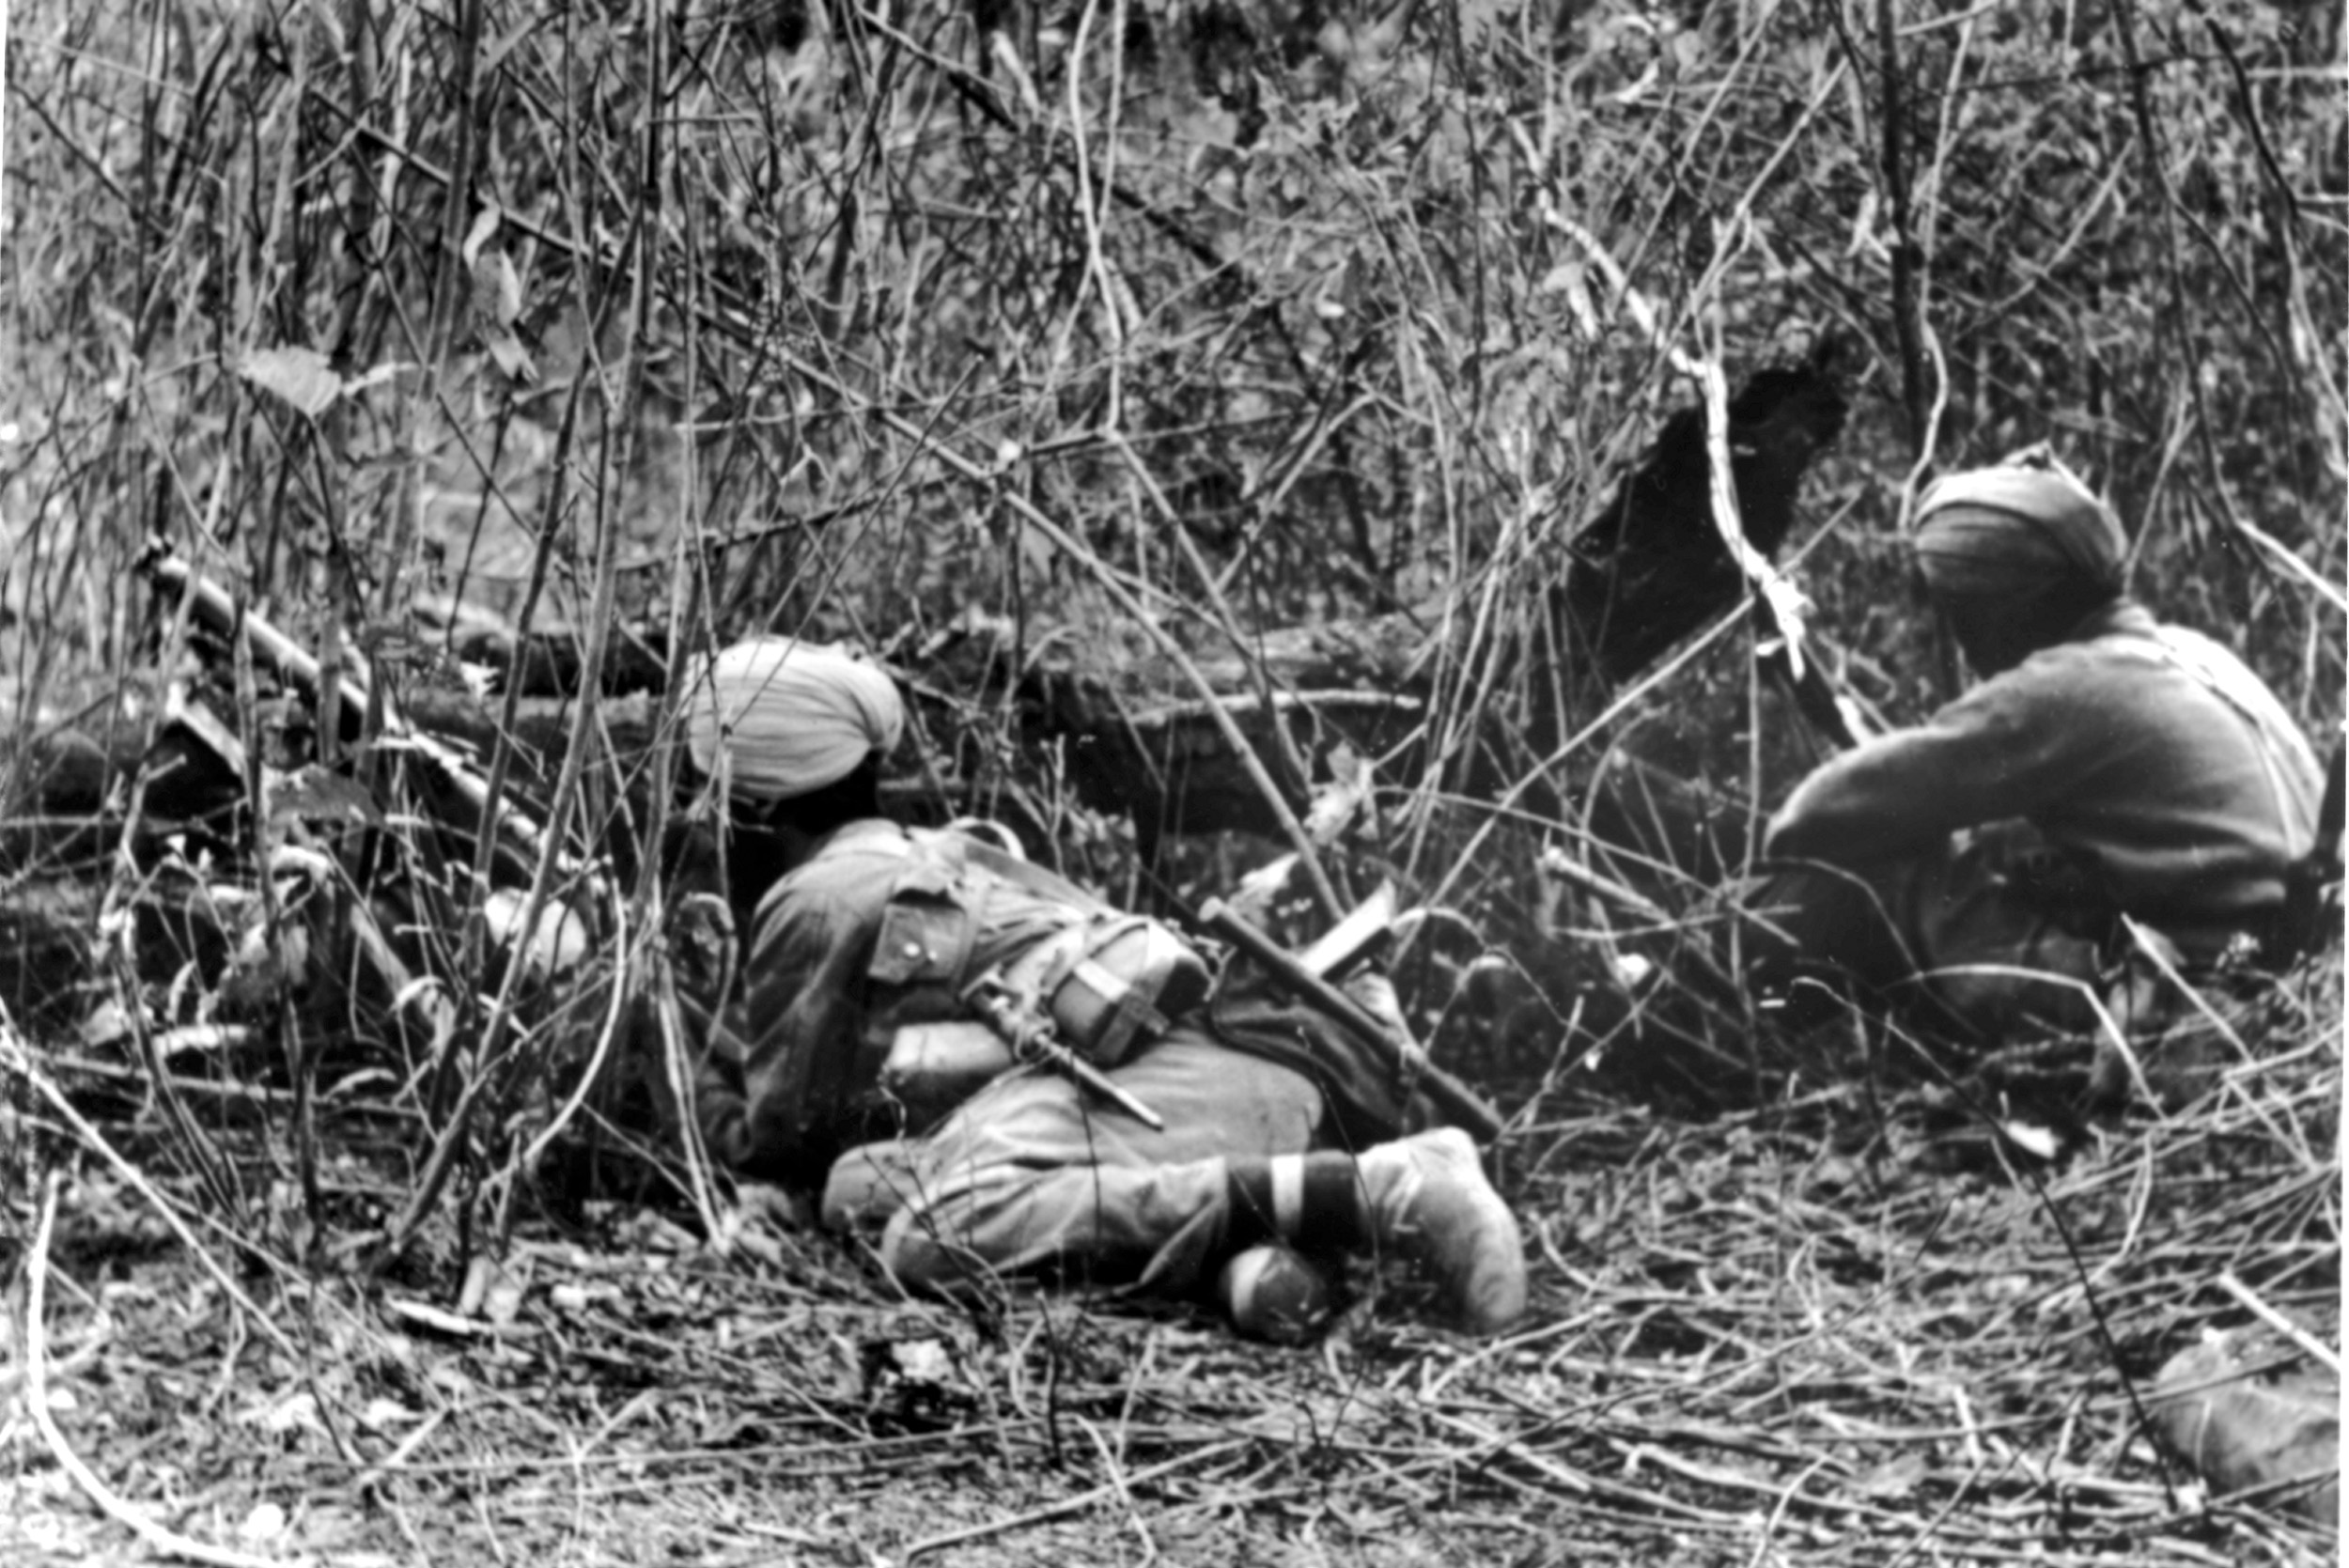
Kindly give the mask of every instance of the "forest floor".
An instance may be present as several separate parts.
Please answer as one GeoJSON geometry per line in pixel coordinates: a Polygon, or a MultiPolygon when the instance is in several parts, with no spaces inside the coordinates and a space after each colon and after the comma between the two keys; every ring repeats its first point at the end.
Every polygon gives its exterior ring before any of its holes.
{"type": "MultiPolygon", "coordinates": [[[[1335,1331],[1305,1350],[1245,1343],[1201,1310],[1022,1294],[978,1311],[897,1297],[867,1263],[767,1202],[740,1207],[713,1240],[680,1208],[603,1198],[519,1221],[498,1264],[443,1226],[385,1272],[350,1264],[400,1194],[402,1128],[359,1104],[322,1098],[316,1194],[304,1200],[270,1111],[231,1122],[194,1079],[179,1086],[219,1163],[189,1170],[154,1094],[74,1054],[8,1045],[5,1201],[13,1287],[0,1373],[0,1560],[10,1562],[1074,1564],[1729,1563],[2271,1563],[2335,1560],[2339,1542],[2274,1496],[2219,1498],[2155,1445],[2145,1416],[2155,1373],[2203,1329],[2248,1320],[2225,1275],[2333,1343],[2339,1335],[2338,1000],[2302,1041],[2237,1063],[2191,1108],[2077,1128],[2052,1160],[2033,1155],[2043,1129],[1957,1116],[1927,1095],[1836,1085],[1728,1116],[1680,1120],[1601,1096],[1521,1094],[1501,1175],[1527,1225],[1533,1307],[1508,1337],[1480,1343],[1426,1326],[1408,1281],[1365,1277],[1335,1331]],[[233,1189],[238,1223],[214,1223],[205,1182],[233,1189]]],[[[2318,1000],[2340,996],[2335,960],[2298,980],[2318,1000]]]]}

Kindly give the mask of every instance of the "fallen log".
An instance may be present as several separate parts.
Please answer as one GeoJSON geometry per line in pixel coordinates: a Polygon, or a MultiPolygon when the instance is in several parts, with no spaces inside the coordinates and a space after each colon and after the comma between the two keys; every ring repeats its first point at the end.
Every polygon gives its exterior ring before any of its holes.
{"type": "MultiPolygon", "coordinates": [[[[1474,791],[1503,776],[1493,758],[1541,759],[1563,738],[1561,726],[1739,603],[1748,582],[1722,543],[1713,514],[1703,411],[1694,407],[1673,413],[1644,459],[1573,542],[1563,581],[1533,593],[1547,619],[1519,660],[1520,689],[1485,695],[1483,753],[1447,761],[1450,787],[1474,791]]],[[[1388,758],[1390,780],[1423,776],[1433,702],[1428,629],[1441,622],[1434,613],[1392,614],[1267,635],[1255,659],[1201,661],[1261,761],[1298,811],[1330,776],[1327,759],[1341,743],[1361,756],[1388,758]],[[1290,757],[1307,758],[1313,776],[1298,778],[1290,757]]],[[[1036,737],[1064,744],[1075,781],[1094,806],[1131,813],[1145,849],[1162,835],[1228,830],[1268,832],[1276,818],[1199,705],[1150,700],[1136,692],[1170,689],[1144,665],[1086,666],[1063,656],[1024,683],[1025,709],[1036,737]]],[[[1826,349],[1800,364],[1760,373],[1728,404],[1733,478],[1748,543],[1772,557],[1790,533],[1801,482],[1814,458],[1840,434],[1846,402],[1826,349]]],[[[1812,661],[1797,691],[1805,713],[1829,722],[1837,712],[1812,661]]],[[[1773,673],[1793,678],[1782,660],[1773,673]]]]}
{"type": "MultiPolygon", "coordinates": [[[[1150,658],[1112,660],[1056,651],[1017,677],[1017,708],[1029,741],[1059,749],[1081,797],[1097,809],[1130,816],[1146,854],[1165,837],[1231,830],[1271,833],[1281,818],[1253,774],[1268,775],[1291,813],[1304,809],[1341,749],[1385,762],[1382,778],[1402,783],[1426,775],[1435,701],[1431,639],[1441,616],[1406,612],[1267,632],[1248,651],[1194,660],[1221,701],[1210,706],[1150,658]],[[1225,725],[1235,726],[1254,756],[1236,755],[1225,725]]],[[[1749,585],[1717,532],[1703,411],[1689,407],[1671,416],[1643,460],[1572,541],[1562,580],[1532,593],[1545,622],[1527,637],[1518,690],[1486,694],[1482,753],[1441,759],[1447,786],[1471,790],[1507,773],[1495,760],[1544,757],[1562,739],[1561,725],[1737,604],[1749,585]]],[[[1846,404],[1825,349],[1801,363],[1759,373],[1728,404],[1732,475],[1747,542],[1766,558],[1784,543],[1808,466],[1840,431],[1846,404]]],[[[607,650],[600,718],[623,772],[648,752],[665,673],[655,639],[632,632],[607,650]]],[[[559,687],[586,662],[577,637],[460,625],[443,613],[454,647],[537,694],[559,687]]],[[[452,742],[459,751],[434,758],[463,776],[466,750],[484,757],[498,739],[498,719],[471,694],[420,684],[398,691],[394,713],[430,747],[452,742]]],[[[574,695],[521,697],[511,737],[520,791],[546,781],[567,743],[574,695]]],[[[918,652],[892,649],[915,693],[950,662],[952,673],[934,683],[959,691],[1005,680],[1013,660],[1007,638],[975,657],[952,638],[918,652]]],[[[136,764],[112,753],[62,769],[72,808],[39,788],[14,811],[71,815],[91,789],[136,764]]],[[[241,624],[218,591],[197,601],[225,636],[241,624]]],[[[170,588],[192,592],[183,569],[166,561],[159,574],[170,588]]],[[[506,816],[507,834],[531,845],[529,818],[506,816]]],[[[301,663],[299,649],[274,649],[270,661],[301,663]]],[[[1832,715],[1812,690],[1804,711],[1832,715]]],[[[366,698],[359,688],[344,709],[354,718],[366,698]]]]}
{"type": "Polygon", "coordinates": [[[331,705],[345,715],[343,727],[347,735],[367,721],[380,727],[379,740],[390,740],[422,756],[439,775],[439,785],[519,856],[525,866],[545,855],[568,876],[582,869],[560,846],[551,846],[535,817],[496,797],[495,784],[436,736],[409,722],[397,697],[354,669],[327,670],[305,649],[156,540],[141,562],[142,568],[162,592],[179,596],[193,623],[222,641],[241,641],[257,660],[323,708],[331,705]]]}

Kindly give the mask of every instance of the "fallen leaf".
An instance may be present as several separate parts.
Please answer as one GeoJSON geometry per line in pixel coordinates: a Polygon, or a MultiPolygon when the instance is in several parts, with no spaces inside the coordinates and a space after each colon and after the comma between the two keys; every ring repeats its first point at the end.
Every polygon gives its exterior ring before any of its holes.
{"type": "Polygon", "coordinates": [[[359,1413],[357,1419],[361,1425],[370,1431],[380,1433],[391,1427],[412,1423],[421,1418],[419,1413],[388,1397],[380,1396],[369,1401],[359,1413]]]}
{"type": "Polygon", "coordinates": [[[267,791],[270,824],[274,830],[289,820],[362,827],[381,827],[384,815],[371,791],[363,783],[312,765],[285,775],[267,791]]]}
{"type": "Polygon", "coordinates": [[[2051,1129],[2030,1123],[2010,1120],[2001,1124],[2001,1130],[2008,1141],[2039,1159],[2051,1161],[2061,1153],[2061,1140],[2051,1129]]]}
{"type": "Polygon", "coordinates": [[[432,1362],[426,1370],[426,1380],[459,1401],[472,1398],[477,1391],[477,1385],[472,1377],[451,1360],[443,1359],[432,1362]]]}
{"type": "Polygon", "coordinates": [[[282,1436],[298,1430],[322,1431],[316,1396],[304,1389],[280,1399],[260,1401],[240,1411],[237,1418],[240,1422],[275,1436],[282,1436]]]}
{"type": "Polygon", "coordinates": [[[1351,823],[1367,811],[1375,783],[1375,770],[1369,762],[1342,742],[1331,749],[1326,759],[1332,778],[1315,793],[1302,825],[1309,838],[1317,846],[1326,846],[1335,842],[1351,823]]]}
{"type": "Polygon", "coordinates": [[[1277,857],[1267,864],[1242,877],[1223,900],[1234,911],[1258,924],[1265,924],[1266,916],[1283,893],[1299,863],[1299,855],[1291,852],[1277,857]]]}
{"type": "Polygon", "coordinates": [[[485,1254],[474,1257],[469,1265],[464,1285],[459,1294],[459,1310],[465,1317],[481,1319],[502,1328],[513,1323],[528,1285],[528,1267],[526,1260],[520,1260],[511,1267],[485,1254]]]}
{"type": "Polygon", "coordinates": [[[117,1000],[108,1000],[98,1007],[84,1020],[80,1031],[83,1044],[92,1048],[102,1047],[127,1038],[132,1032],[132,1023],[130,1014],[117,1000]]]}
{"type": "Polygon", "coordinates": [[[275,1503],[265,1501],[257,1505],[240,1525],[238,1533],[246,1543],[258,1544],[272,1540],[284,1533],[288,1524],[288,1518],[283,1507],[275,1503]]]}
{"type": "Polygon", "coordinates": [[[259,350],[246,356],[238,369],[247,380],[274,396],[313,419],[326,411],[342,394],[343,384],[325,354],[312,349],[297,347],[259,350]]]}
{"type": "Polygon", "coordinates": [[[1909,1452],[1898,1455],[1876,1466],[1855,1479],[1852,1483],[1854,1489],[1867,1496],[1883,1498],[1904,1498],[1911,1494],[1931,1471],[1922,1454],[1909,1452]]]}

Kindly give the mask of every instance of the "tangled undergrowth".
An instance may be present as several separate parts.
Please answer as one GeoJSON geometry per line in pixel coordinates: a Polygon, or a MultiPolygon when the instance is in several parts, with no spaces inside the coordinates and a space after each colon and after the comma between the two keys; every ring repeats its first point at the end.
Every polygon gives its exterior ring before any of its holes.
{"type": "MultiPolygon", "coordinates": [[[[2298,979],[2318,1017],[2302,1041],[2228,1066],[2195,1105],[2099,1123],[2050,1161],[2023,1126],[1951,1113],[1949,1096],[1845,1080],[1711,1119],[1665,1116],[1559,1080],[1517,1096],[1503,1180],[1527,1223],[1534,1302],[1517,1332],[1478,1343],[1423,1326],[1408,1281],[1364,1267],[1354,1306],[1315,1349],[1250,1345],[1200,1310],[1025,1294],[987,1313],[898,1296],[861,1260],[754,1188],[709,1236],[678,1205],[598,1199],[522,1222],[498,1260],[439,1222],[398,1268],[373,1277],[343,1267],[352,1234],[319,1233],[257,1136],[214,1127],[268,1222],[235,1234],[204,1220],[195,1173],[170,1171],[152,1102],[86,1118],[62,1088],[91,1091],[103,1076],[5,1046],[16,1105],[9,1227],[29,1240],[6,1389],[4,1547],[14,1560],[106,1560],[129,1537],[97,1518],[69,1459],[87,1460],[157,1526],[255,1561],[890,1562],[2287,1562],[2329,1560],[2338,1543],[2275,1496],[2215,1498],[2147,1434],[2154,1372],[2203,1328],[2245,1322],[2243,1293],[2332,1339],[2339,1294],[2339,966],[2329,961],[2298,979]]],[[[398,1200],[397,1134],[364,1105],[327,1095],[317,1110],[337,1150],[318,1179],[356,1234],[398,1200]]],[[[179,1083],[191,1106],[227,1102],[218,1080],[179,1083]]]]}
{"type": "MultiPolygon", "coordinates": [[[[2140,1401],[2156,1368],[2250,1298],[2337,1341],[2341,966],[2318,964],[2289,1023],[2168,1116],[2063,1125],[1864,1051],[1765,1059],[1733,1011],[1706,1011],[1674,1073],[1756,1067],[1735,1110],[1661,1110],[1612,1014],[1605,1060],[1559,1049],[1561,1020],[1643,965],[1673,982],[1708,880],[1812,752],[1774,716],[1741,606],[1621,691],[1561,681],[1551,601],[1593,517],[1686,395],[1687,365],[1738,378],[1838,340],[1850,409],[1783,541],[1844,694],[1898,722],[1937,700],[1900,536],[1929,476],[2050,439],[2127,517],[2147,603],[2231,640],[2320,736],[2340,718],[2348,162],[2337,16],[2240,0],[1267,6],[1230,0],[976,5],[24,2],[8,37],[6,318],[0,318],[0,996],[26,1000],[0,1029],[0,1560],[398,1562],[2194,1562],[2330,1560],[2337,1544],[2274,1498],[2212,1498],[2149,1441],[2140,1401]],[[1056,658],[1219,660],[1269,699],[1283,633],[1383,626],[1408,645],[1412,692],[1360,675],[1284,768],[1361,806],[1348,844],[1459,918],[1462,973],[1488,951],[1557,961],[1467,1074],[1517,1079],[1503,1175],[1535,1244],[1535,1306],[1516,1338],[1474,1346],[1424,1327],[1392,1287],[1308,1354],[1248,1346],[1200,1312],[1021,1296],[996,1318],[888,1296],[861,1258],[708,1184],[563,1188],[561,1157],[607,1107],[570,1099],[618,998],[666,993],[680,891],[632,863],[601,889],[571,872],[624,837],[657,843],[675,800],[674,702],[646,697],[643,667],[760,629],[850,638],[904,663],[993,625],[1019,676],[1056,658]],[[1601,784],[1644,768],[1720,803],[1664,908],[1583,907],[1607,801],[1601,784]],[[435,703],[467,724],[479,772],[534,810],[555,851],[481,848],[406,725],[435,703]],[[367,689],[300,681],[151,591],[152,542],[275,623],[312,670],[365,672],[367,689]],[[484,934],[557,906],[592,917],[589,980],[533,992],[484,934]],[[229,767],[214,821],[171,820],[171,749],[229,767]],[[1361,711],[1411,727],[1423,766],[1334,738],[1361,711]],[[24,807],[26,784],[88,772],[70,821],[24,807]],[[1499,734],[1502,794],[1446,768],[1499,734]],[[572,658],[542,686],[531,640],[555,633],[572,658]],[[474,662],[506,679],[486,705],[454,691],[474,662]]],[[[914,675],[922,803],[1031,819],[1071,868],[1130,902],[1135,857],[1023,731],[1009,683],[914,675]]]]}

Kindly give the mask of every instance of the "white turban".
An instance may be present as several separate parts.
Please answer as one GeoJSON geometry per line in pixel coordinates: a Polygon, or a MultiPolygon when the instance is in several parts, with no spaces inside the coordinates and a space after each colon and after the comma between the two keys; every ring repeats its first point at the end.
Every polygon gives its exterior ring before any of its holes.
{"type": "Polygon", "coordinates": [[[684,716],[690,755],[704,775],[722,777],[730,795],[747,803],[770,804],[802,795],[846,778],[870,753],[893,749],[903,730],[904,711],[894,685],[883,672],[833,647],[777,635],[748,639],[688,665],[684,716]]]}

